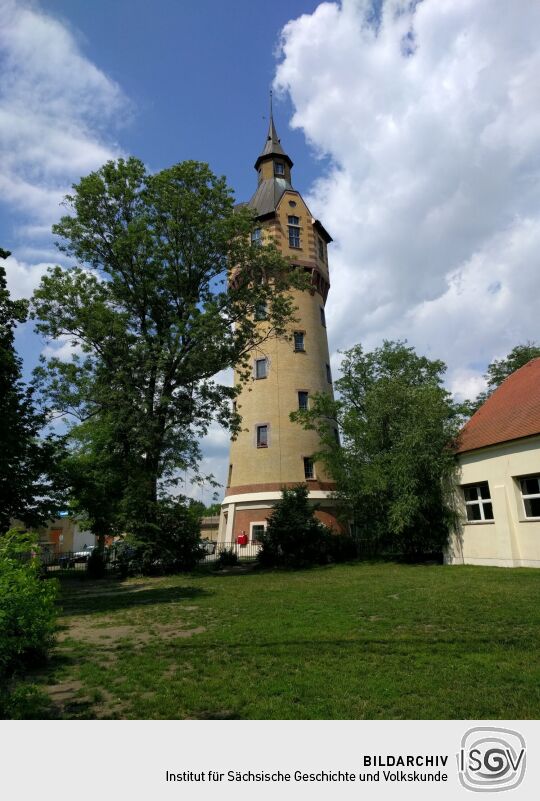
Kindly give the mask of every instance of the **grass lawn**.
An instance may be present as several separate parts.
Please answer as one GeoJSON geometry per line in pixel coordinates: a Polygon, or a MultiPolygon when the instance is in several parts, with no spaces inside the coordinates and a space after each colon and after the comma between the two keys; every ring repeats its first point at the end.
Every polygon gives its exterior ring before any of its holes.
{"type": "Polygon", "coordinates": [[[70,718],[283,718],[287,719],[414,718],[539,718],[540,710],[540,570],[360,563],[293,572],[203,573],[162,578],[92,581],[75,579],[63,581],[58,645],[47,670],[29,679],[46,693],[47,702],[33,715],[70,718]]]}

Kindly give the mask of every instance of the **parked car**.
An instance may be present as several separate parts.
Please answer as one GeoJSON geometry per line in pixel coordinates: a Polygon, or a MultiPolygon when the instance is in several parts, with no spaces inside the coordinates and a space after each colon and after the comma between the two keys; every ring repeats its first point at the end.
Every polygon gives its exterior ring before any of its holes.
{"type": "Polygon", "coordinates": [[[70,568],[79,563],[86,563],[92,554],[97,548],[97,546],[85,546],[82,550],[76,552],[64,554],[59,557],[58,561],[59,567],[66,567],[70,568]]]}
{"type": "Polygon", "coordinates": [[[215,553],[216,547],[216,543],[209,540],[200,540],[199,545],[201,550],[206,556],[206,554],[210,555],[215,553]]]}

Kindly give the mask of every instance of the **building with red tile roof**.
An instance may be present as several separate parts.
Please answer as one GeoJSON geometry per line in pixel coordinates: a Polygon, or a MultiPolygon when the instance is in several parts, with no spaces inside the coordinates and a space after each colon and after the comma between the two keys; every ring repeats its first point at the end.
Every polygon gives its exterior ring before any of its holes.
{"type": "Polygon", "coordinates": [[[535,358],[507,378],[494,392],[463,428],[458,442],[457,455],[460,472],[458,503],[461,509],[461,521],[451,540],[447,556],[447,562],[504,566],[529,566],[540,567],[540,358],[535,358]]]}
{"type": "Polygon", "coordinates": [[[473,416],[462,430],[458,448],[458,454],[521,438],[540,434],[540,357],[532,360],[509,376],[473,416]]]}

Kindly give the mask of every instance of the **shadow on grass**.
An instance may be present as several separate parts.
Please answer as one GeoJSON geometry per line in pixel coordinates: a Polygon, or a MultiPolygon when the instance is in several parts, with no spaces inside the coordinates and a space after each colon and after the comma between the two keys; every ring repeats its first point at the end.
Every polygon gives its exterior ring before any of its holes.
{"type": "Polygon", "coordinates": [[[213,594],[206,590],[193,586],[157,587],[152,584],[125,584],[108,582],[100,585],[97,581],[87,584],[83,589],[79,583],[76,587],[63,586],[59,601],[60,605],[59,617],[74,615],[91,615],[97,612],[109,612],[148,605],[164,604],[197,598],[213,594]]]}

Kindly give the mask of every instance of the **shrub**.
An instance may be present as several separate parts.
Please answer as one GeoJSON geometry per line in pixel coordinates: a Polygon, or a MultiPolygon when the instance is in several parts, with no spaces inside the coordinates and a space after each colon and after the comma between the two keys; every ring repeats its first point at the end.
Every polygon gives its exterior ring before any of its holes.
{"type": "Polygon", "coordinates": [[[96,549],[90,554],[87,564],[87,573],[89,577],[94,579],[103,578],[106,568],[105,559],[103,553],[96,549]]]}
{"type": "Polygon", "coordinates": [[[330,556],[332,561],[336,563],[350,561],[356,559],[359,553],[357,541],[351,536],[347,534],[338,534],[332,536],[330,540],[330,556]]]}
{"type": "Polygon", "coordinates": [[[232,549],[223,549],[220,553],[216,562],[218,568],[230,567],[235,566],[239,564],[239,559],[237,553],[232,549]]]}
{"type": "Polygon", "coordinates": [[[314,517],[315,508],[308,502],[308,486],[300,484],[296,487],[282,490],[282,499],[275,504],[265,532],[260,535],[262,546],[258,556],[259,561],[265,566],[286,565],[297,567],[313,564],[323,564],[329,562],[331,551],[331,542],[334,536],[330,530],[314,517]]]}
{"type": "Polygon", "coordinates": [[[144,573],[165,573],[192,570],[201,558],[200,545],[200,513],[182,498],[160,500],[155,505],[155,523],[136,530],[128,537],[128,542],[134,549],[130,565],[144,573]]]}
{"type": "Polygon", "coordinates": [[[13,530],[0,537],[0,689],[0,707],[5,707],[7,700],[7,685],[11,677],[29,665],[44,659],[52,643],[55,627],[55,601],[58,585],[53,581],[40,579],[37,539],[29,534],[13,530]]]}

